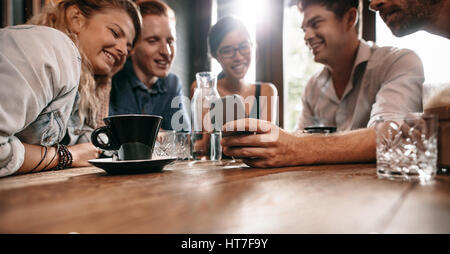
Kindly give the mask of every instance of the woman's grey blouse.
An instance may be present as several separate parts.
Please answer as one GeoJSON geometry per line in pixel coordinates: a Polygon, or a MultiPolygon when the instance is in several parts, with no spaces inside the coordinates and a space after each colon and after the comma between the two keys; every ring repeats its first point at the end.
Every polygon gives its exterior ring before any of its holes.
{"type": "Polygon", "coordinates": [[[61,141],[64,136],[77,92],[81,69],[81,58],[77,48],[67,35],[57,30],[46,26],[21,25],[0,29],[0,177],[13,174],[23,165],[25,149],[22,143],[49,146],[53,145],[61,141]]]}

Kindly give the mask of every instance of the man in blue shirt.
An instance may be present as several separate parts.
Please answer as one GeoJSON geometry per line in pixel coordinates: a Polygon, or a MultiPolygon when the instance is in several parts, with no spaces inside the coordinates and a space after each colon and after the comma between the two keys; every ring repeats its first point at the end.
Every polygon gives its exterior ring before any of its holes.
{"type": "Polygon", "coordinates": [[[141,35],[135,46],[131,52],[131,58],[128,59],[123,69],[113,77],[109,112],[110,115],[126,114],[142,114],[161,115],[163,119],[161,128],[167,130],[187,131],[190,130],[190,119],[186,109],[185,100],[186,99],[183,95],[181,82],[176,75],[169,72],[172,63],[175,55],[175,18],[174,11],[164,3],[160,1],[143,1],[138,4],[140,8],[143,18],[143,27],[141,35]]]}

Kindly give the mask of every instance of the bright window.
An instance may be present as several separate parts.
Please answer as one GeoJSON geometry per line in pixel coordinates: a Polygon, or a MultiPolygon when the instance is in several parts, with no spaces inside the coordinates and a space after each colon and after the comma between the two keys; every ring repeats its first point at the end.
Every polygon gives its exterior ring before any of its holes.
{"type": "Polygon", "coordinates": [[[424,102],[426,100],[432,90],[443,86],[443,84],[450,84],[450,44],[448,39],[422,31],[417,32],[413,34],[399,38],[394,36],[378,14],[377,12],[376,25],[376,31],[377,45],[382,46],[394,46],[400,48],[407,48],[416,52],[423,62],[425,76],[424,91],[424,102]]]}
{"type": "Polygon", "coordinates": [[[304,34],[301,28],[302,14],[300,14],[296,5],[285,8],[284,17],[284,27],[283,50],[284,54],[283,58],[284,78],[284,129],[292,132],[295,128],[298,117],[302,109],[301,95],[308,81],[312,76],[323,68],[323,65],[314,62],[312,54],[304,42],[304,34]]]}

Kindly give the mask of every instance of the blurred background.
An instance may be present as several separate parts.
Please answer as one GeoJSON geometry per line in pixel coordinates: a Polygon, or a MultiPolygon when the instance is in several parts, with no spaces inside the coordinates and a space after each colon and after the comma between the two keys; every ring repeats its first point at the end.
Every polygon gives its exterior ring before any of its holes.
{"type": "MultiPolygon", "coordinates": [[[[220,72],[220,65],[209,57],[207,50],[207,34],[210,26],[223,16],[232,14],[242,19],[248,27],[257,46],[257,50],[254,65],[248,75],[250,80],[271,82],[277,87],[279,95],[279,125],[288,130],[293,130],[301,107],[300,97],[304,87],[311,76],[322,68],[320,64],[314,63],[312,56],[303,40],[303,33],[300,28],[302,17],[296,6],[296,0],[163,0],[175,10],[177,19],[177,55],[171,71],[179,76],[183,83],[185,95],[189,95],[189,88],[195,78],[195,72],[206,71],[220,72]]],[[[369,0],[361,0],[360,14],[362,22],[360,22],[360,34],[363,39],[373,41],[382,46],[394,46],[414,50],[422,59],[425,70],[425,86],[433,88],[450,83],[450,44],[448,40],[425,32],[420,32],[401,38],[395,38],[378,15],[368,10],[369,0]]],[[[1,27],[25,23],[31,16],[37,13],[47,4],[59,1],[55,0],[1,0],[1,9],[0,13],[1,27]]]]}

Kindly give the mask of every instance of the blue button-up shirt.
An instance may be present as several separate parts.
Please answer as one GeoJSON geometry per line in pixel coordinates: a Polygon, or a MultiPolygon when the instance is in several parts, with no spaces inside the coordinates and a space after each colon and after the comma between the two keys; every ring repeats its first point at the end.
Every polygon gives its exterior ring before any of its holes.
{"type": "Polygon", "coordinates": [[[128,59],[123,69],[112,78],[112,87],[110,99],[109,115],[130,114],[145,114],[163,116],[162,127],[164,130],[190,131],[190,119],[186,109],[186,103],[187,97],[183,96],[182,87],[180,80],[175,74],[170,73],[167,77],[159,78],[155,84],[150,89],[146,87],[144,83],[139,80],[133,68],[131,59],[128,59]]]}

